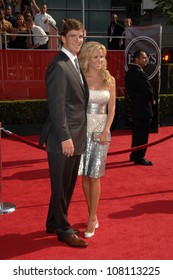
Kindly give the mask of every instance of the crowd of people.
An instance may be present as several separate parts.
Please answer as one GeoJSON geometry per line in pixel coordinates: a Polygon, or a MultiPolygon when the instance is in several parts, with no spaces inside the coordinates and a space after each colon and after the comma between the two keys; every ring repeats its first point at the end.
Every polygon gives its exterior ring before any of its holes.
{"type": "Polygon", "coordinates": [[[42,3],[39,8],[34,0],[29,1],[19,0],[0,0],[0,28],[2,49],[12,48],[17,49],[48,49],[48,44],[51,27],[52,26],[56,27],[56,22],[52,16],[47,13],[47,4],[42,3]],[[8,36],[5,35],[8,34],[8,36]]]}
{"type": "Polygon", "coordinates": [[[111,17],[110,21],[110,25],[108,27],[107,33],[108,37],[107,42],[108,46],[108,50],[121,50],[125,49],[125,36],[126,28],[132,26],[132,19],[130,18],[125,18],[124,21],[124,25],[123,25],[118,22],[118,18],[117,14],[112,14],[111,17]]]}
{"type": "MultiPolygon", "coordinates": [[[[39,6],[37,5],[35,0],[0,0],[0,31],[2,39],[2,49],[15,48],[19,49],[23,49],[34,48],[32,49],[42,48],[40,49],[48,48],[49,35],[51,35],[51,26],[56,26],[56,21],[51,15],[47,13],[47,5],[43,3],[39,6]],[[27,21],[33,20],[32,28],[27,29],[27,21]],[[11,36],[6,36],[4,33],[15,34],[11,36]],[[45,39],[42,39],[42,34],[45,39]],[[33,34],[30,36],[27,34],[33,34]]],[[[118,21],[118,17],[115,13],[111,15],[110,24],[107,30],[107,46],[108,50],[121,50],[125,49],[125,35],[126,27],[132,26],[132,21],[129,17],[124,19],[124,24],[120,24],[118,21]]],[[[29,23],[28,26],[32,26],[29,23]]]]}

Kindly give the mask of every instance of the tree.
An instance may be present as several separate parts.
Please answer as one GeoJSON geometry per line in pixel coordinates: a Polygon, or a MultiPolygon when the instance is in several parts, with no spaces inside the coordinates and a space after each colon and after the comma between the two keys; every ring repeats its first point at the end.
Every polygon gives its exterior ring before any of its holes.
{"type": "Polygon", "coordinates": [[[168,20],[167,25],[173,25],[173,1],[171,0],[153,0],[153,3],[154,1],[156,5],[156,9],[160,12],[161,12],[162,17],[165,16],[166,16],[168,20]]]}

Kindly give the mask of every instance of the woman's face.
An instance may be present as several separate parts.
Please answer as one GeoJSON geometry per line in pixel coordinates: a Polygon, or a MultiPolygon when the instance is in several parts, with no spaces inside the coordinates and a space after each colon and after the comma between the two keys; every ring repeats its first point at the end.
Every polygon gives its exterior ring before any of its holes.
{"type": "Polygon", "coordinates": [[[24,22],[24,18],[21,16],[20,16],[16,19],[18,20],[16,20],[18,25],[22,25],[24,22]]]}
{"type": "Polygon", "coordinates": [[[103,51],[100,49],[98,50],[96,50],[93,54],[89,61],[89,68],[92,68],[96,70],[100,70],[102,67],[102,66],[104,59],[103,51]]]}

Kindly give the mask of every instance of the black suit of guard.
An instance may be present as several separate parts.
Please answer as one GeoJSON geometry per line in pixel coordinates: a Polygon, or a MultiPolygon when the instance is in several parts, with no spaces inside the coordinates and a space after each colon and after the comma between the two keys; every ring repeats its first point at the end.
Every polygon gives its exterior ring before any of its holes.
{"type": "Polygon", "coordinates": [[[118,23],[115,23],[111,25],[108,28],[108,29],[107,33],[109,37],[107,41],[108,41],[108,50],[120,50],[121,48],[121,38],[119,37],[123,36],[123,32],[125,31],[125,27],[122,25],[118,23]],[[116,36],[119,38],[113,38],[111,37],[116,37],[116,36]]]}
{"type": "MultiPolygon", "coordinates": [[[[150,126],[150,121],[153,116],[153,112],[152,107],[154,92],[153,94],[153,89],[146,74],[140,66],[136,64],[131,64],[129,69],[126,73],[125,80],[125,86],[130,99],[132,114],[133,121],[132,146],[133,147],[139,146],[148,143],[149,130],[150,126]]],[[[145,157],[146,149],[138,150],[131,153],[131,158],[133,158],[134,162],[140,162],[141,159],[145,157]]]]}

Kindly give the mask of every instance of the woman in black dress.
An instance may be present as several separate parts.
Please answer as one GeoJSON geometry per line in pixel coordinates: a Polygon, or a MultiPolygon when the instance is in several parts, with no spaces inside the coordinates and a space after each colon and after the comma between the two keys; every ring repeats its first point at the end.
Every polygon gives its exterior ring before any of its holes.
{"type": "Polygon", "coordinates": [[[15,34],[11,36],[10,48],[21,49],[27,49],[27,39],[26,35],[27,33],[27,29],[25,25],[25,21],[23,15],[18,14],[16,18],[15,26],[12,31],[12,34],[15,34]],[[17,34],[21,35],[22,34],[24,35],[22,36],[18,36],[17,34]]]}

